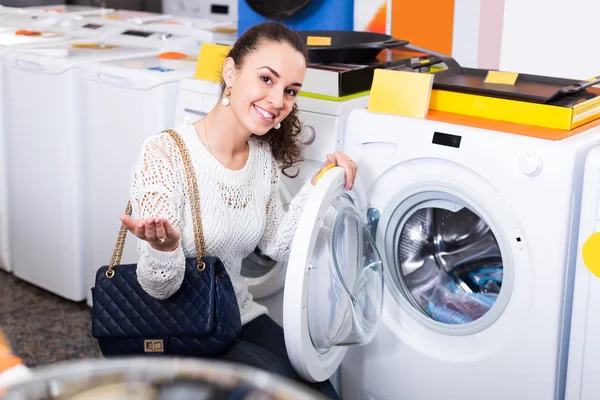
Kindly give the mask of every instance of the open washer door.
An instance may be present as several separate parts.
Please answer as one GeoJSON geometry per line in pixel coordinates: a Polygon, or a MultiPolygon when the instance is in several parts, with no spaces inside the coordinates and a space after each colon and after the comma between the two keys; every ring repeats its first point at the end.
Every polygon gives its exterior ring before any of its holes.
{"type": "Polygon", "coordinates": [[[368,344],[372,339],[379,325],[382,312],[384,283],[381,257],[367,226],[365,193],[358,182],[350,192],[345,189],[345,176],[342,168],[336,166],[322,176],[306,204],[296,232],[288,264],[284,295],[284,328],[287,351],[294,368],[304,379],[315,382],[323,381],[331,377],[342,361],[348,346],[368,344]]]}

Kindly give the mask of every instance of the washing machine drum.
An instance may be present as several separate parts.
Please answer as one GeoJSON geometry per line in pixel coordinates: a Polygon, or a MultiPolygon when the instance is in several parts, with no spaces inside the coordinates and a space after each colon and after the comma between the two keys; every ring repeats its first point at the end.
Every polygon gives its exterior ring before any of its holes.
{"type": "Polygon", "coordinates": [[[307,6],[312,1],[310,0],[245,0],[250,8],[257,13],[269,19],[278,20],[282,20],[296,14],[307,6]]]}
{"type": "Polygon", "coordinates": [[[440,322],[454,324],[468,323],[480,318],[493,306],[502,287],[503,273],[502,255],[496,239],[492,231],[485,222],[467,208],[455,212],[437,208],[423,208],[412,214],[401,229],[398,242],[398,260],[399,268],[396,277],[406,298],[419,310],[440,322]]]}

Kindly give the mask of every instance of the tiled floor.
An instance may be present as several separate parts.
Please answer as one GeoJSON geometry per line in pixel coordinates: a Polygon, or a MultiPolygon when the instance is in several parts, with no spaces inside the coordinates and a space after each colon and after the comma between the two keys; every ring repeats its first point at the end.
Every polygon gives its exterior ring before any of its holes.
{"type": "Polygon", "coordinates": [[[28,366],[33,367],[45,365],[66,360],[102,357],[96,341],[91,335],[91,309],[84,303],[74,303],[63,299],[22,281],[7,273],[0,271],[0,327],[9,338],[16,354],[21,357],[28,366]]]}

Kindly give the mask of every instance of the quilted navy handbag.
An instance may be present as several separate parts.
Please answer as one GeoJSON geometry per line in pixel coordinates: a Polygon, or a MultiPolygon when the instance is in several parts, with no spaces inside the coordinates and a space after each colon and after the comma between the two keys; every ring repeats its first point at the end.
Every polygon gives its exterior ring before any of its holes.
{"type": "MultiPolygon", "coordinates": [[[[128,229],[122,224],[110,264],[98,269],[95,280],[95,286],[92,290],[93,299],[92,316],[92,336],[98,340],[103,356],[116,356],[150,354],[163,354],[198,357],[216,355],[231,346],[241,331],[241,320],[238,306],[232,283],[221,260],[215,257],[207,257],[201,222],[197,183],[185,144],[174,130],[167,131],[179,147],[185,167],[192,213],[196,250],[196,254],[201,254],[201,258],[186,258],[185,276],[182,285],[176,293],[164,300],[155,299],[144,291],[137,280],[135,264],[119,265],[128,229]]],[[[131,216],[131,204],[127,203],[126,213],[131,216]]]]}

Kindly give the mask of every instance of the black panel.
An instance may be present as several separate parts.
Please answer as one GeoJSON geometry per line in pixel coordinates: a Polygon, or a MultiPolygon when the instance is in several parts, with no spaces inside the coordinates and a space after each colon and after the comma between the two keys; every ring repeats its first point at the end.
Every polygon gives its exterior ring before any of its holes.
{"type": "Polygon", "coordinates": [[[129,30],[122,33],[124,35],[136,36],[141,37],[148,37],[154,34],[154,32],[141,31],[133,30],[129,30]]]}
{"type": "Polygon", "coordinates": [[[211,14],[220,14],[227,15],[229,12],[229,5],[213,4],[211,6],[211,14]]]}
{"type": "Polygon", "coordinates": [[[432,143],[434,144],[446,146],[450,147],[459,148],[460,146],[462,137],[460,136],[448,134],[440,132],[435,132],[433,136],[432,143]]]}
{"type": "Polygon", "coordinates": [[[92,29],[98,29],[102,27],[104,25],[99,24],[95,24],[89,23],[85,25],[84,24],[83,28],[92,29]]]}

